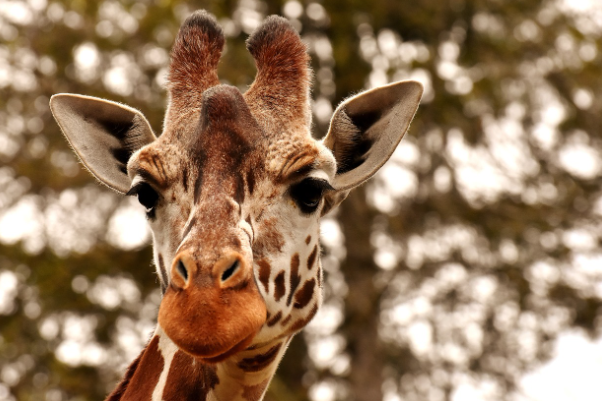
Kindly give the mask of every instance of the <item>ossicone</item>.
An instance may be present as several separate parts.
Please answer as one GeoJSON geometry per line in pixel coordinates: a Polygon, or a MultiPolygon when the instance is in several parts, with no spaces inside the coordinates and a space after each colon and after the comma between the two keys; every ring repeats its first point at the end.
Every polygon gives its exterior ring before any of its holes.
{"type": "Polygon", "coordinates": [[[220,59],[224,43],[224,35],[215,18],[204,10],[200,10],[195,12],[184,21],[179,31],[171,52],[171,59],[167,86],[171,96],[171,107],[180,110],[188,106],[199,107],[202,93],[209,88],[219,84],[217,73],[217,66],[220,59]]]}
{"type": "Polygon", "coordinates": [[[269,16],[251,35],[247,41],[247,48],[255,60],[257,71],[255,80],[251,87],[245,94],[245,98],[254,113],[261,113],[261,110],[271,110],[270,116],[266,116],[266,124],[283,127],[301,125],[307,128],[311,122],[311,116],[309,104],[309,95],[311,80],[310,58],[307,52],[307,48],[294,28],[286,19],[278,16],[269,16]]]}

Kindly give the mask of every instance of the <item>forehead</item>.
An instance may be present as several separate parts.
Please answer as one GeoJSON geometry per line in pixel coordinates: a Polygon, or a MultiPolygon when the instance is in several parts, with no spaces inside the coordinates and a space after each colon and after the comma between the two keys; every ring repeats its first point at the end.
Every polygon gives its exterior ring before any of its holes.
{"type": "Polygon", "coordinates": [[[276,183],[292,180],[315,169],[322,169],[330,163],[322,161],[325,148],[313,140],[306,127],[293,124],[283,132],[281,128],[276,128],[264,120],[264,114],[258,112],[252,105],[248,105],[240,92],[235,88],[222,85],[205,90],[200,107],[181,114],[177,121],[166,125],[164,132],[157,141],[141,150],[130,166],[130,174],[153,175],[160,186],[167,186],[169,182],[179,176],[194,173],[225,178],[229,176],[253,173],[271,178],[276,183]]]}
{"type": "Polygon", "coordinates": [[[201,132],[191,129],[180,132],[179,136],[164,133],[153,143],[140,150],[130,162],[128,169],[131,176],[138,174],[142,179],[153,181],[159,188],[165,188],[178,178],[184,178],[201,173],[207,178],[211,175],[218,175],[224,179],[228,176],[253,173],[256,179],[262,177],[268,179],[276,184],[294,181],[316,170],[334,171],[334,161],[329,159],[322,147],[305,132],[290,132],[283,136],[263,135],[259,137],[250,134],[250,130],[243,127],[235,130],[228,126],[221,129],[201,132]]]}

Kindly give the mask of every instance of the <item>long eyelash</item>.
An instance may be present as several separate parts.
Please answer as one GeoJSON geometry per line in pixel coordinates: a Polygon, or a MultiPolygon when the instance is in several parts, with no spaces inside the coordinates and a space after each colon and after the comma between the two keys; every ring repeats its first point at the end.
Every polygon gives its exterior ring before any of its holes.
{"type": "Polygon", "coordinates": [[[126,196],[134,196],[138,194],[143,185],[145,185],[145,182],[141,181],[139,182],[131,188],[129,190],[125,195],[126,196]]]}
{"type": "Polygon", "coordinates": [[[306,181],[311,181],[312,184],[323,191],[329,191],[334,190],[334,187],[327,181],[323,179],[313,178],[314,177],[310,177],[305,180],[306,181]]]}

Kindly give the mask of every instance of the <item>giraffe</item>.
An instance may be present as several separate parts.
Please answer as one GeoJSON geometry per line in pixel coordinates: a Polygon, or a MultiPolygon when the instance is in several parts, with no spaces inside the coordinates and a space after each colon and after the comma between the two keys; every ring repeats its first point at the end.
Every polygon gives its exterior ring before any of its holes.
{"type": "Polygon", "coordinates": [[[84,166],[102,183],[121,194],[136,197],[145,210],[153,239],[153,257],[162,291],[157,326],[150,340],[107,400],[167,400],[260,401],[292,337],[314,317],[321,303],[322,271],[320,259],[319,218],[337,206],[351,190],[371,177],[388,159],[407,130],[422,97],[422,85],[407,80],[363,92],[344,101],[334,112],[328,133],[321,141],[311,138],[311,126],[309,54],[295,29],[283,18],[271,15],[249,37],[246,44],[258,67],[255,80],[244,94],[234,87],[220,83],[216,71],[225,39],[214,17],[204,11],[196,11],[183,22],[172,49],[167,87],[168,101],[162,134],[157,138],[141,111],[107,100],[75,94],[58,94],[51,97],[50,108],[64,135],[84,166]]]}

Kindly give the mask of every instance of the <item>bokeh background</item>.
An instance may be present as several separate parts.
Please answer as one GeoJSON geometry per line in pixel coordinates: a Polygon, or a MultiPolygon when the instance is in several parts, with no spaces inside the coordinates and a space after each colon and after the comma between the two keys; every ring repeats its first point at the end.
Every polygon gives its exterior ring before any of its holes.
{"type": "Polygon", "coordinates": [[[310,49],[314,74],[314,135],[323,136],[334,107],[350,93],[410,77],[422,81],[427,91],[409,132],[393,156],[375,178],[355,192],[323,225],[325,305],[310,326],[294,340],[269,390],[267,401],[349,401],[602,400],[602,251],[602,193],[600,189],[602,170],[602,3],[598,0],[320,0],[93,1],[75,0],[0,0],[0,400],[102,400],[150,336],[160,299],[142,207],[100,186],[78,163],[52,118],[47,104],[52,93],[71,92],[114,99],[142,110],[157,133],[161,131],[166,95],[164,88],[169,51],[181,21],[193,10],[203,7],[216,15],[227,35],[227,46],[219,68],[222,81],[247,89],[255,74],[254,65],[243,40],[269,14],[282,14],[292,22],[310,49]]]}

